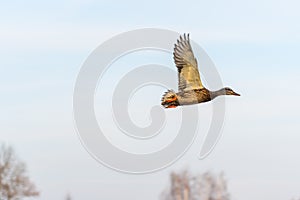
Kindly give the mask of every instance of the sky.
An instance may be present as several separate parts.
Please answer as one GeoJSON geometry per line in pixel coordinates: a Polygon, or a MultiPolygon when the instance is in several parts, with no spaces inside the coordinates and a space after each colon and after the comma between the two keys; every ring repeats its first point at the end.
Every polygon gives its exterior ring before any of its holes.
{"type": "MultiPolygon", "coordinates": [[[[265,199],[282,200],[300,196],[299,188],[300,182],[300,149],[299,145],[300,137],[299,76],[300,24],[299,1],[293,0],[282,1],[278,0],[246,1],[231,0],[227,1],[150,1],[144,2],[135,0],[127,1],[70,1],[23,1],[1,1],[0,12],[0,103],[0,141],[12,145],[21,159],[26,162],[29,174],[41,192],[40,200],[63,199],[68,192],[75,200],[86,199],[92,200],[101,199],[112,200],[121,199],[141,199],[149,200],[158,199],[161,193],[168,185],[170,172],[187,168],[196,174],[210,170],[216,173],[224,171],[229,184],[229,190],[233,200],[261,200],[265,199]],[[199,43],[214,62],[224,83],[243,95],[239,98],[227,98],[226,103],[226,118],[221,139],[212,153],[204,160],[196,159],[204,137],[202,133],[182,158],[172,165],[158,172],[144,175],[132,175],[119,173],[102,165],[92,158],[82,145],[76,131],[73,118],[72,97],[76,79],[82,65],[93,50],[103,42],[120,33],[136,29],[149,27],[174,30],[180,33],[190,32],[193,41],[199,43]]],[[[141,97],[135,99],[138,108],[132,108],[131,114],[136,123],[149,124],[149,110],[157,98],[161,98],[162,89],[155,88],[152,97],[146,100],[144,108],[141,97]]],[[[199,117],[205,129],[208,123],[205,114],[211,111],[211,103],[197,106],[202,112],[199,117]]],[[[149,60],[170,59],[165,61],[172,69],[172,56],[158,53],[149,54],[149,60]]],[[[124,64],[136,63],[134,54],[112,66],[115,71],[124,64]]],[[[106,80],[111,79],[118,80],[118,76],[113,73],[107,75],[106,80]]]]}

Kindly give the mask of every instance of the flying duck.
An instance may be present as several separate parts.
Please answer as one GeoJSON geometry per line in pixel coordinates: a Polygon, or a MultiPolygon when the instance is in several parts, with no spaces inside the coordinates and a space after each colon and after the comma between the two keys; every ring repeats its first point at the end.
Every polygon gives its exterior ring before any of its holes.
{"type": "Polygon", "coordinates": [[[173,55],[174,61],[178,70],[178,91],[176,94],[173,90],[169,90],[163,95],[161,105],[165,108],[175,108],[178,106],[188,105],[201,103],[210,101],[219,96],[224,95],[230,95],[239,96],[241,95],[235,92],[230,88],[226,87],[216,91],[210,91],[204,87],[201,81],[196,58],[194,56],[190,43],[189,35],[184,34],[184,35],[180,37],[175,45],[173,55]]]}

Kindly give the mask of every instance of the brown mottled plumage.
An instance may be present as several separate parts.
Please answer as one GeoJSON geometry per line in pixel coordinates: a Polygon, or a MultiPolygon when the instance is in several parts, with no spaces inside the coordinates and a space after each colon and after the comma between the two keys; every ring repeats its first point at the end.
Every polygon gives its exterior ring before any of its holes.
{"type": "Polygon", "coordinates": [[[190,43],[189,35],[184,34],[184,35],[180,37],[175,45],[173,56],[174,54],[174,61],[178,70],[178,93],[176,93],[172,90],[169,90],[163,95],[161,104],[166,108],[174,108],[178,106],[195,104],[210,101],[218,96],[223,95],[231,95],[240,96],[231,89],[227,87],[221,89],[217,91],[210,91],[203,86],[201,81],[196,58],[194,56],[190,43]]]}

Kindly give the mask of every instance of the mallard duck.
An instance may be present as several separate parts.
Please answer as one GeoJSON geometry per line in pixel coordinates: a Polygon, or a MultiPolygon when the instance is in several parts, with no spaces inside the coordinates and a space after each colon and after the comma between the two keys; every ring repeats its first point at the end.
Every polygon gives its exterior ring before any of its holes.
{"type": "Polygon", "coordinates": [[[239,96],[241,95],[235,92],[230,88],[226,87],[216,91],[210,91],[204,87],[201,81],[196,58],[194,56],[190,43],[189,35],[184,34],[184,35],[180,37],[175,45],[173,55],[174,61],[178,70],[178,91],[177,93],[172,90],[169,90],[163,95],[161,105],[165,108],[174,108],[178,106],[188,105],[201,103],[210,101],[221,95],[230,95],[239,96]]]}

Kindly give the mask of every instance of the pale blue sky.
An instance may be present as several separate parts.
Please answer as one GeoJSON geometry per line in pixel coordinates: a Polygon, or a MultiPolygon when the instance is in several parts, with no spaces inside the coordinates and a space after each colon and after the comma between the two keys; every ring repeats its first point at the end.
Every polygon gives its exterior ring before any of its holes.
{"type": "MultiPolygon", "coordinates": [[[[300,181],[300,146],[299,103],[300,99],[299,88],[300,65],[299,54],[300,46],[299,1],[293,0],[216,1],[146,1],[70,1],[1,1],[0,12],[0,88],[1,95],[0,113],[0,140],[8,143],[14,146],[19,156],[27,163],[30,174],[42,193],[40,200],[62,199],[67,192],[71,193],[75,200],[87,199],[92,200],[142,199],[149,200],[158,199],[160,193],[168,183],[168,173],[173,170],[189,167],[196,172],[202,172],[209,169],[216,172],[224,171],[229,181],[229,188],[234,200],[263,200],[267,199],[286,200],[300,195],[299,189],[300,181]],[[81,65],[90,53],[102,42],[122,32],[145,27],[165,28],[181,32],[190,32],[193,40],[202,46],[214,61],[225,84],[232,87],[242,94],[241,98],[230,98],[227,102],[227,116],[222,138],[213,153],[205,161],[199,161],[195,158],[200,148],[194,145],[182,159],[172,166],[158,173],[142,176],[133,176],[117,173],[104,167],[91,158],[81,145],[74,128],[72,112],[72,94],[75,81],[81,65]]],[[[204,105],[202,109],[209,109],[209,105],[204,105]]]]}

